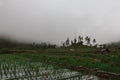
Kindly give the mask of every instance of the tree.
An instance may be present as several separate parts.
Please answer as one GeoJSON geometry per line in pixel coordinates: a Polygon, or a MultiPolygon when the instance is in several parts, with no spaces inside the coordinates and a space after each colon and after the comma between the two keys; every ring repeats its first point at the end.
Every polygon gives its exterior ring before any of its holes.
{"type": "Polygon", "coordinates": [[[91,43],[90,42],[91,40],[89,36],[87,44],[90,45],[91,43]]]}
{"type": "Polygon", "coordinates": [[[65,47],[65,43],[63,43],[63,47],[65,47]]]}
{"type": "Polygon", "coordinates": [[[86,35],[85,40],[88,46],[88,35],[87,37],[86,35]]]}
{"type": "Polygon", "coordinates": [[[93,44],[97,43],[96,42],[96,39],[93,39],[93,44]]]}
{"type": "Polygon", "coordinates": [[[81,45],[83,45],[83,40],[82,42],[83,38],[84,37],[79,36],[78,39],[78,43],[76,44],[81,45]]]}
{"type": "Polygon", "coordinates": [[[81,42],[83,39],[83,37],[79,36],[78,38],[78,42],[81,42]]]}
{"type": "Polygon", "coordinates": [[[71,46],[75,45],[74,44],[74,43],[71,39],[71,46]]]}
{"type": "Polygon", "coordinates": [[[76,44],[77,43],[77,39],[75,37],[74,39],[74,44],[76,44]]]}
{"type": "Polygon", "coordinates": [[[79,42],[78,41],[77,45],[83,45],[83,41],[79,42]]]}
{"type": "Polygon", "coordinates": [[[86,42],[88,40],[88,36],[86,36],[85,38],[86,42]]]}
{"type": "Polygon", "coordinates": [[[91,41],[90,37],[86,36],[85,39],[85,40],[87,43],[87,45],[90,45],[90,41],[91,41]]]}
{"type": "Polygon", "coordinates": [[[69,38],[67,38],[66,42],[66,46],[69,46],[69,38]]]}

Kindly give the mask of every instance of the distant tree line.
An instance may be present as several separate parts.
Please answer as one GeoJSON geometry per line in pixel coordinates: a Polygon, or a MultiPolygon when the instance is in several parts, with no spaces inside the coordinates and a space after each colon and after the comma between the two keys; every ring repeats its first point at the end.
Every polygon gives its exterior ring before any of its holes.
{"type": "Polygon", "coordinates": [[[108,44],[107,46],[110,47],[119,47],[120,49],[120,41],[116,42],[113,42],[108,44]]]}
{"type": "Polygon", "coordinates": [[[1,36],[0,41],[0,48],[25,48],[26,49],[27,48],[32,49],[36,48],[37,50],[37,48],[42,49],[52,48],[56,48],[56,44],[52,44],[47,42],[35,43],[30,42],[28,43],[15,41],[8,38],[2,38],[1,36]]]}
{"type": "Polygon", "coordinates": [[[91,45],[97,46],[95,37],[94,39],[92,39],[89,37],[88,36],[84,37],[83,37],[79,35],[76,39],[76,37],[72,40],[71,41],[68,37],[66,40],[63,44],[63,47],[72,47],[73,46],[74,47],[86,45],[87,46],[93,46],[91,45]]]}

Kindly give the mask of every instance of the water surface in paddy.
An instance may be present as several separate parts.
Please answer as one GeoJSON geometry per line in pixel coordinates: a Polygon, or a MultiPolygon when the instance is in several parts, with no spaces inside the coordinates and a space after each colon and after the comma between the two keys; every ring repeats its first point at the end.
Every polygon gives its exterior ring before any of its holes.
{"type": "Polygon", "coordinates": [[[0,80],[101,80],[98,77],[90,75],[83,74],[79,72],[73,71],[67,69],[63,69],[57,66],[53,65],[46,64],[39,62],[27,62],[27,61],[23,59],[19,59],[18,57],[3,56],[1,57],[0,55],[0,80]]]}

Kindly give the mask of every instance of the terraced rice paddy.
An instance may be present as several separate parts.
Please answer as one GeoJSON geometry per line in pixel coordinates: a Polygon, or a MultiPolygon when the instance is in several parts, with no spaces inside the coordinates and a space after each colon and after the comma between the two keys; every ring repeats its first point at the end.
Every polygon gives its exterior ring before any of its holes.
{"type": "Polygon", "coordinates": [[[98,78],[94,76],[90,76],[74,71],[73,71],[66,69],[59,68],[59,67],[54,65],[46,64],[39,62],[30,62],[29,59],[24,58],[17,55],[0,55],[0,80],[87,80],[89,78],[94,78],[91,80],[98,80],[98,78]]]}

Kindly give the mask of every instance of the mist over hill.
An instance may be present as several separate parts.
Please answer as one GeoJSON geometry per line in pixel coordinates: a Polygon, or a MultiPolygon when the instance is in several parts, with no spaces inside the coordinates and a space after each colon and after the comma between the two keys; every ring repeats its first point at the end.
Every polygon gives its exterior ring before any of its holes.
{"type": "Polygon", "coordinates": [[[97,39],[97,42],[101,44],[110,42],[117,41],[120,39],[120,21],[120,1],[118,0],[0,0],[0,35],[6,35],[13,38],[17,40],[29,42],[30,41],[34,42],[38,42],[45,41],[45,42],[49,41],[56,44],[60,44],[64,42],[66,39],[68,37],[72,39],[79,35],[84,36],[90,36],[97,39]]]}

